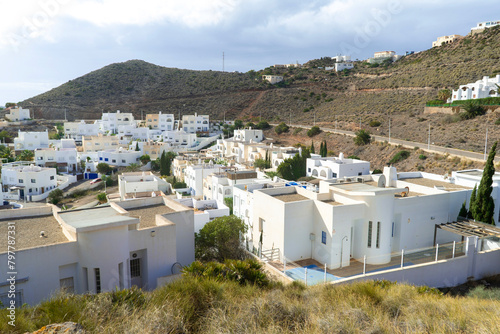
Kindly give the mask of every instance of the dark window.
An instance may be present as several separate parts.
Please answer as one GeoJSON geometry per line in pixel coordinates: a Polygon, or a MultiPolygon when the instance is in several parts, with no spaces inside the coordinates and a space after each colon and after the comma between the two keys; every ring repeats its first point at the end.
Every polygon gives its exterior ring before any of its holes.
{"type": "Polygon", "coordinates": [[[131,278],[137,277],[141,277],[140,259],[133,259],[131,260],[130,261],[130,268],[131,278]]]}
{"type": "Polygon", "coordinates": [[[368,226],[368,240],[367,247],[370,248],[371,248],[372,242],[372,221],[369,221],[368,226]]]}
{"type": "Polygon", "coordinates": [[[96,289],[96,293],[100,293],[101,291],[101,286],[100,269],[98,268],[96,268],[94,269],[95,273],[95,277],[96,289]]]}
{"type": "Polygon", "coordinates": [[[380,227],[381,223],[379,222],[377,222],[377,229],[376,244],[376,248],[380,248],[380,227]]]}
{"type": "Polygon", "coordinates": [[[322,241],[320,241],[324,244],[326,244],[326,238],[327,236],[325,231],[322,231],[322,241]]]}

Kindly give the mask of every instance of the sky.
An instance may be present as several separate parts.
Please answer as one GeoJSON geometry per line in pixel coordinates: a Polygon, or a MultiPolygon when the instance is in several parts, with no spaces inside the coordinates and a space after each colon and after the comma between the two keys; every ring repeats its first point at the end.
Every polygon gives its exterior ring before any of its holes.
{"type": "Polygon", "coordinates": [[[398,54],[428,49],[438,36],[455,34],[466,35],[478,22],[500,20],[500,2],[496,0],[485,0],[479,3],[469,0],[202,0],[23,0],[21,1],[1,1],[0,48],[0,107],[7,102],[17,102],[42,93],[80,76],[113,63],[139,59],[162,66],[198,70],[223,70],[245,72],[252,69],[259,70],[274,64],[301,63],[324,56],[351,55],[352,59],[366,59],[378,51],[393,50],[398,54]]]}

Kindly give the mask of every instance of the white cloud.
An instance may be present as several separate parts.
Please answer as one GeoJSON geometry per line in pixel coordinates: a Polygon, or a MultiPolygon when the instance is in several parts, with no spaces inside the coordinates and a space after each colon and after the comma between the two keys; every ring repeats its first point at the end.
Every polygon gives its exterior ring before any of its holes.
{"type": "Polygon", "coordinates": [[[79,2],[73,6],[68,14],[73,17],[99,26],[120,25],[142,25],[161,22],[165,21],[184,25],[191,28],[214,25],[218,24],[228,15],[233,11],[239,0],[186,0],[182,1],[174,0],[104,0],[100,1],[96,0],[88,0],[79,2]]]}

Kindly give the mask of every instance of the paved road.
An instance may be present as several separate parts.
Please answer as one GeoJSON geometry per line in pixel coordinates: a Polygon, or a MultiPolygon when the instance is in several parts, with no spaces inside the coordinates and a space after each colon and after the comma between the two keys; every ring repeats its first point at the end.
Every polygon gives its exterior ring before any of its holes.
{"type": "MultiPolygon", "coordinates": [[[[478,161],[485,161],[484,157],[484,153],[480,153],[451,148],[444,147],[435,145],[429,145],[426,143],[422,143],[398,139],[375,135],[372,135],[372,138],[376,141],[383,142],[387,142],[393,145],[401,145],[405,147],[410,148],[418,147],[423,150],[429,152],[433,153],[448,154],[451,156],[456,156],[478,161]]],[[[327,132],[346,135],[354,137],[355,133],[352,131],[350,131],[320,127],[321,131],[327,132]]],[[[292,124],[291,127],[298,127],[306,129],[310,129],[311,125],[292,124]]],[[[500,161],[500,156],[495,157],[495,161],[500,161]]],[[[279,124],[277,124],[270,124],[275,126],[279,124]]]]}

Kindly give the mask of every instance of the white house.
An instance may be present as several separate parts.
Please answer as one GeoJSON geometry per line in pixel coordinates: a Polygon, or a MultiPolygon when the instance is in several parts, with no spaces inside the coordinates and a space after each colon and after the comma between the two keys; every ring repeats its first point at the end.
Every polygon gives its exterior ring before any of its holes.
{"type": "Polygon", "coordinates": [[[399,60],[402,56],[400,55],[396,55],[395,51],[381,51],[379,52],[375,52],[373,58],[369,58],[368,61],[370,63],[380,63],[386,60],[390,60],[395,61],[399,60]]]}
{"type": "Polygon", "coordinates": [[[185,132],[191,133],[204,132],[208,132],[209,130],[209,115],[197,115],[197,113],[193,114],[195,115],[183,115],[182,118],[182,127],[185,132]]]}
{"type": "Polygon", "coordinates": [[[28,109],[23,109],[22,107],[18,107],[16,108],[10,108],[9,112],[10,113],[5,115],[5,118],[11,121],[21,121],[26,120],[31,118],[30,115],[30,110],[28,109]]]}
{"type": "Polygon", "coordinates": [[[178,131],[164,131],[161,136],[163,140],[163,142],[167,142],[174,146],[177,146],[185,148],[190,148],[196,146],[197,140],[196,133],[184,131],[183,129],[178,131]]]}
{"type": "Polygon", "coordinates": [[[108,132],[111,133],[117,133],[119,126],[126,125],[135,125],[136,122],[132,113],[122,113],[118,109],[116,113],[103,113],[101,119],[98,123],[100,126],[100,131],[104,133],[108,132]]]}
{"type": "Polygon", "coordinates": [[[14,140],[14,147],[15,151],[29,150],[33,150],[41,148],[48,148],[49,144],[48,131],[36,132],[26,132],[18,130],[18,136],[14,140]]]}
{"type": "Polygon", "coordinates": [[[40,167],[57,167],[59,172],[67,172],[65,173],[73,172],[78,170],[78,157],[76,148],[44,148],[40,149],[36,149],[34,152],[34,160],[36,165],[40,167]]]}
{"type": "Polygon", "coordinates": [[[3,192],[10,193],[13,199],[24,199],[31,201],[33,196],[40,195],[47,195],[37,200],[43,199],[48,196],[49,192],[57,187],[58,183],[55,168],[45,168],[34,165],[33,162],[16,162],[14,163],[7,163],[2,165],[1,173],[3,189],[3,192]]]}
{"type": "Polygon", "coordinates": [[[139,159],[141,155],[142,155],[140,151],[131,150],[127,150],[120,148],[119,149],[113,150],[114,149],[101,151],[97,151],[99,163],[106,163],[110,165],[120,167],[118,166],[124,167],[128,166],[133,163],[136,164],[141,164],[139,159]]]}
{"type": "MultiPolygon", "coordinates": [[[[24,303],[35,305],[63,288],[73,293],[97,293],[129,288],[133,286],[148,290],[155,289],[178,275],[181,267],[189,265],[194,259],[194,212],[164,197],[112,202],[110,206],[79,210],[62,211],[51,205],[0,212],[0,232],[5,236],[10,226],[15,226],[16,236],[16,273],[12,274],[5,270],[0,271],[0,301],[5,305],[10,304],[10,300],[15,300],[17,308],[24,303]],[[6,284],[11,276],[15,276],[15,296],[8,296],[10,284],[6,284]]],[[[4,238],[0,243],[0,260],[6,264],[8,256],[8,239],[4,238]]]]}
{"type": "Polygon", "coordinates": [[[276,168],[286,159],[293,158],[295,155],[303,153],[301,148],[281,147],[277,147],[279,148],[273,148],[273,150],[271,154],[271,165],[276,168]]]}
{"type": "Polygon", "coordinates": [[[500,21],[487,21],[483,22],[479,22],[476,26],[476,27],[471,28],[471,34],[474,34],[479,33],[483,31],[488,28],[494,27],[495,26],[500,25],[500,21]]]}
{"type": "Polygon", "coordinates": [[[123,143],[128,142],[131,140],[139,140],[143,141],[156,140],[160,140],[163,132],[157,129],[153,129],[153,130],[148,127],[138,127],[134,124],[132,125],[122,125],[118,126],[118,136],[123,143]]]}
{"type": "Polygon", "coordinates": [[[156,176],[151,172],[133,172],[131,173],[122,173],[118,178],[119,193],[122,200],[141,197],[146,192],[148,196],[155,192],[161,192],[168,195],[170,188],[169,184],[164,180],[156,176]]]}
{"type": "Polygon", "coordinates": [[[193,209],[194,213],[194,232],[197,233],[205,226],[205,224],[214,219],[224,216],[229,216],[230,212],[229,208],[221,201],[211,200],[197,200],[193,198],[182,198],[173,200],[187,207],[193,209]]]}
{"type": "Polygon", "coordinates": [[[216,172],[225,167],[224,165],[215,164],[209,163],[198,163],[200,164],[186,166],[184,172],[184,181],[189,189],[190,187],[191,195],[199,197],[203,196],[203,179],[209,175],[216,172]]]}
{"type": "Polygon", "coordinates": [[[436,47],[440,46],[444,44],[448,44],[452,43],[463,36],[455,34],[454,35],[450,35],[438,37],[436,41],[432,42],[432,47],[436,47]]]}
{"type": "Polygon", "coordinates": [[[146,127],[147,127],[153,130],[170,131],[174,130],[175,119],[173,114],[164,114],[163,115],[161,111],[157,114],[147,114],[146,117],[146,127]]]}
{"type": "MultiPolygon", "coordinates": [[[[469,201],[473,181],[479,182],[482,174],[478,171],[467,171],[457,172],[454,177],[446,179],[439,175],[416,172],[398,174],[394,167],[386,167],[382,175],[363,175],[350,180],[342,179],[320,181],[320,188],[318,194],[299,187],[270,188],[253,190],[253,216],[250,224],[253,232],[250,240],[254,247],[263,250],[275,249],[279,252],[281,261],[295,261],[303,259],[312,259],[331,268],[348,267],[352,258],[362,262],[366,255],[366,264],[382,264],[389,263],[391,259],[391,252],[410,252],[426,247],[460,240],[460,236],[445,230],[436,233],[436,225],[444,224],[456,221],[462,203],[469,201]]],[[[495,202],[494,222],[498,223],[500,174],[495,176],[492,196],[495,202]]]]}
{"type": "Polygon", "coordinates": [[[465,85],[461,85],[458,90],[453,90],[452,95],[448,102],[460,101],[461,100],[478,99],[490,97],[499,97],[497,85],[500,85],[500,74],[493,78],[487,77],[489,76],[484,76],[482,80],[479,80],[474,83],[470,83],[465,85]]]}
{"type": "Polygon", "coordinates": [[[330,67],[325,67],[325,70],[329,71],[330,70],[334,70],[337,72],[339,72],[345,70],[349,70],[353,68],[354,68],[354,64],[351,62],[342,62],[340,63],[335,63],[334,66],[330,67]]]}
{"type": "Polygon", "coordinates": [[[310,176],[325,180],[330,179],[366,175],[370,175],[370,162],[361,160],[344,158],[343,153],[339,153],[339,157],[322,157],[317,154],[311,154],[311,158],[306,159],[306,176],[310,176]]]}
{"type": "Polygon", "coordinates": [[[256,143],[261,142],[264,138],[263,131],[258,129],[254,129],[248,128],[250,129],[238,129],[234,131],[233,139],[236,141],[248,143],[250,142],[254,142],[256,143]]]}
{"type": "Polygon", "coordinates": [[[263,80],[270,82],[268,83],[274,84],[278,83],[284,80],[283,76],[271,75],[264,75],[262,76],[263,80]]]}
{"type": "Polygon", "coordinates": [[[338,55],[334,57],[331,57],[331,59],[336,61],[337,63],[344,62],[350,62],[351,60],[351,56],[349,55],[338,55]]]}
{"type": "Polygon", "coordinates": [[[87,123],[83,120],[75,122],[64,122],[64,129],[65,137],[75,139],[73,140],[81,142],[83,136],[98,136],[100,129],[100,125],[94,122],[92,123],[87,123]]]}
{"type": "Polygon", "coordinates": [[[128,147],[125,145],[120,144],[120,137],[115,135],[106,135],[100,134],[97,136],[83,136],[82,141],[82,148],[84,152],[98,152],[104,150],[117,149],[120,147],[128,147]]]}
{"type": "Polygon", "coordinates": [[[203,182],[203,199],[214,199],[223,202],[226,197],[233,197],[233,187],[236,185],[242,185],[254,182],[257,178],[257,172],[250,170],[236,170],[233,168],[225,168],[206,177],[203,182]]]}

